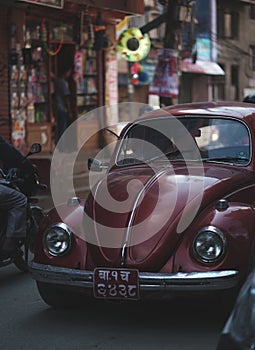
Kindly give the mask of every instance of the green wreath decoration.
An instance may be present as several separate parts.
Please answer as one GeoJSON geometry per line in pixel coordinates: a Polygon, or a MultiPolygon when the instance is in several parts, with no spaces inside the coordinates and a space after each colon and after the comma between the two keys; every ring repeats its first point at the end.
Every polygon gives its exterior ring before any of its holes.
{"type": "Polygon", "coordinates": [[[128,61],[137,62],[145,58],[148,54],[151,46],[150,39],[148,34],[143,34],[139,28],[132,27],[122,32],[118,40],[117,45],[117,49],[120,53],[122,57],[128,61]]]}

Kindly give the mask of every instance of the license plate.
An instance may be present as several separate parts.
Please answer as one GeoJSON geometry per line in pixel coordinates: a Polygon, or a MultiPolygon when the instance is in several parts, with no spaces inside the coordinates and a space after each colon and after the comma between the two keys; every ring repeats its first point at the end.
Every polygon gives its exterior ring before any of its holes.
{"type": "Polygon", "coordinates": [[[139,287],[138,270],[133,269],[111,268],[96,268],[94,271],[94,295],[96,298],[111,299],[137,300],[140,298],[139,291],[139,287]]]}

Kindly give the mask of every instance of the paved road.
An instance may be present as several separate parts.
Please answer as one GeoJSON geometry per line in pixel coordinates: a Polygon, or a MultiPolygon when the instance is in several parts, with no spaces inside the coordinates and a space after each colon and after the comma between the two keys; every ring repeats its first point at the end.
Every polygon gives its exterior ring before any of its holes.
{"type": "Polygon", "coordinates": [[[165,302],[153,302],[125,304],[98,303],[72,310],[59,310],[51,309],[43,302],[38,294],[34,281],[26,274],[22,274],[14,266],[0,269],[0,297],[1,303],[0,326],[0,350],[78,350],[82,349],[111,350],[117,349],[130,350],[144,349],[149,350],[157,349],[162,350],[214,350],[216,346],[220,332],[229,313],[216,304],[184,299],[165,302]]]}

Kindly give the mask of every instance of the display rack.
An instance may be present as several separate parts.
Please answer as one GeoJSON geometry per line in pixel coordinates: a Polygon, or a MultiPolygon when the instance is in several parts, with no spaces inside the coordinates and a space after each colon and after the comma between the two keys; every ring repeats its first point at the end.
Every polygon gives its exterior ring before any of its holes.
{"type": "Polygon", "coordinates": [[[81,115],[98,106],[98,82],[97,65],[97,61],[96,52],[88,49],[81,49],[81,63],[82,67],[81,72],[77,80],[77,101],[78,115],[81,115]]]}
{"type": "Polygon", "coordinates": [[[48,72],[48,59],[44,52],[41,39],[40,22],[33,20],[28,20],[24,32],[24,41],[25,45],[23,49],[18,51],[16,59],[12,62],[11,71],[10,96],[11,104],[11,111],[13,127],[12,137],[12,141],[15,147],[22,150],[26,147],[29,148],[32,142],[37,142],[41,143],[43,151],[51,151],[51,142],[49,121],[50,117],[49,91],[48,72]],[[45,134],[45,127],[47,131],[45,134]]]}

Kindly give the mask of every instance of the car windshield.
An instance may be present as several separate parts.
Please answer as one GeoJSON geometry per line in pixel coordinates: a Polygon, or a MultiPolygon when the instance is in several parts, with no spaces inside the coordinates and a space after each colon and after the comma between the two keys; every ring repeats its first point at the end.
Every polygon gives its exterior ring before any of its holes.
{"type": "Polygon", "coordinates": [[[120,145],[116,162],[118,166],[123,165],[156,162],[180,160],[189,161],[219,162],[235,164],[242,166],[247,165],[250,161],[251,148],[250,135],[247,127],[242,121],[234,119],[221,117],[195,116],[186,116],[176,117],[170,116],[156,119],[143,120],[133,124],[126,132],[120,145]]]}

